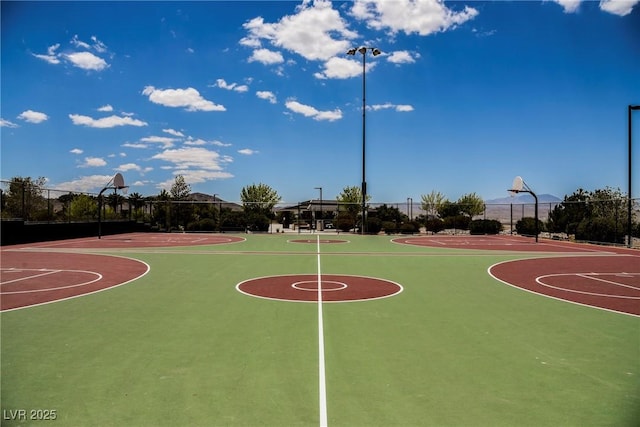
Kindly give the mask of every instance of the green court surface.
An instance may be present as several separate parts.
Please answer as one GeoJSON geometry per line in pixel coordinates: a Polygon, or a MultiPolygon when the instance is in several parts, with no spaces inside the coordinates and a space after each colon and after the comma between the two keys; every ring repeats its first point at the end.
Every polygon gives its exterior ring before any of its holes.
{"type": "Polygon", "coordinates": [[[386,236],[329,235],[349,243],[291,243],[291,239],[317,239],[314,234],[242,235],[247,241],[230,244],[165,248],[91,249],[91,253],[106,253],[138,259],[150,265],[149,273],[131,283],[88,296],[1,313],[1,381],[2,425],[123,426],[319,426],[325,421],[330,426],[629,426],[640,423],[640,318],[547,298],[506,285],[487,274],[488,267],[504,260],[561,255],[421,247],[395,244],[386,236]],[[237,291],[238,282],[266,276],[316,274],[321,273],[382,278],[402,285],[402,292],[383,299],[333,303],[293,302],[256,298],[237,291]],[[50,410],[56,421],[35,420],[50,410]]]}

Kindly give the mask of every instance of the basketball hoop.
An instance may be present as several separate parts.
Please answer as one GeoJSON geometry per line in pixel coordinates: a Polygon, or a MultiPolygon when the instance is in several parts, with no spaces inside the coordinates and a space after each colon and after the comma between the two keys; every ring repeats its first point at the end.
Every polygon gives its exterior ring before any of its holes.
{"type": "Polygon", "coordinates": [[[121,173],[117,173],[107,184],[100,192],[98,196],[98,238],[101,239],[101,220],[102,200],[102,196],[105,191],[109,189],[120,190],[126,195],[129,187],[125,185],[124,179],[121,173]]]}
{"type": "Polygon", "coordinates": [[[515,195],[522,192],[531,194],[535,201],[535,219],[534,217],[535,225],[535,238],[536,244],[538,241],[538,236],[539,232],[538,227],[538,199],[536,194],[529,187],[520,176],[516,176],[513,181],[511,189],[507,190],[511,197],[515,197],[515,195]]]}

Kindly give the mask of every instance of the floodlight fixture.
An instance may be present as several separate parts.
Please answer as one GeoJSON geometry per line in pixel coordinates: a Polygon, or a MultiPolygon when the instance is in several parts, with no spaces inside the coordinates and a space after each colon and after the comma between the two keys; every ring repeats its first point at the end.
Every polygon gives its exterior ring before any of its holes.
{"type": "Polygon", "coordinates": [[[536,244],[538,241],[539,228],[538,219],[538,197],[525,182],[520,176],[516,176],[513,181],[511,189],[507,190],[510,194],[514,195],[520,193],[527,193],[531,194],[534,198],[535,202],[535,216],[534,220],[535,222],[535,238],[536,244]]]}

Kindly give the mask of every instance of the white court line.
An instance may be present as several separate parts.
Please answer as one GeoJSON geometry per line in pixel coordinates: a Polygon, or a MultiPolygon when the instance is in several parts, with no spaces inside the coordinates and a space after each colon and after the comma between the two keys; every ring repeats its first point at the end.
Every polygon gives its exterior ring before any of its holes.
{"type": "MultiPolygon", "coordinates": [[[[47,270],[47,271],[41,274],[37,274],[29,276],[19,278],[12,280],[1,282],[0,285],[4,285],[20,281],[27,280],[52,274],[62,271],[60,270],[47,270]]],[[[24,269],[12,269],[10,270],[23,271],[27,271],[24,269]]],[[[36,270],[39,271],[44,271],[42,270],[36,270]]],[[[7,269],[2,269],[5,270],[7,269]]]]}
{"type": "Polygon", "coordinates": [[[319,358],[319,401],[320,423],[320,427],[328,426],[326,391],[326,380],[325,369],[323,319],[322,294],[321,263],[320,260],[320,238],[318,234],[317,239],[317,261],[318,299],[317,303],[318,309],[318,328],[319,358]]]}
{"type": "MultiPolygon", "coordinates": [[[[637,286],[628,285],[618,282],[603,279],[598,277],[593,277],[602,274],[607,274],[605,273],[597,273],[593,274],[578,274],[578,276],[589,279],[611,284],[636,290],[640,290],[640,288],[636,287],[637,286]]],[[[614,275],[627,274],[625,273],[621,273],[617,274],[617,273],[614,275]]],[[[628,273],[629,275],[633,275],[632,273],[628,273]]]]}

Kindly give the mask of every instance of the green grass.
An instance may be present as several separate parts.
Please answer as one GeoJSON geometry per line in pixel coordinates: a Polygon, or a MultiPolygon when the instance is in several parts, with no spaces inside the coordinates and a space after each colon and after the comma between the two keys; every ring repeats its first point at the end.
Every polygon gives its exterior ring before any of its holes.
{"type": "MultiPolygon", "coordinates": [[[[58,425],[85,426],[266,425],[271,426],[318,425],[318,335],[316,304],[271,301],[248,297],[234,290],[238,282],[257,276],[316,273],[316,245],[286,243],[287,239],[312,237],[305,235],[247,235],[248,241],[239,244],[146,251],[128,251],[125,255],[143,260],[151,266],[150,274],[130,284],[86,297],[2,314],[2,409],[56,409],[58,425]]],[[[395,297],[373,301],[323,305],[329,426],[438,425],[535,426],[634,425],[640,405],[640,321],[636,318],[560,302],[514,289],[491,278],[486,271],[492,263],[526,256],[473,251],[432,249],[392,244],[384,237],[339,235],[352,243],[321,246],[323,274],[356,274],[383,278],[401,283],[405,291],[395,297]]],[[[26,425],[22,422],[3,420],[3,425],[26,425]]]]}

